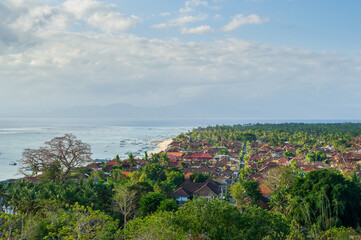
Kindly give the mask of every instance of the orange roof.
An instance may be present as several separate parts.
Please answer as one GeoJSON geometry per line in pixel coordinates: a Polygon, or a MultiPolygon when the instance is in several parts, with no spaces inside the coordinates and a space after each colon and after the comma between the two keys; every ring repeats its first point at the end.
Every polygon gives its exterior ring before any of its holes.
{"type": "Polygon", "coordinates": [[[283,158],[282,158],[277,161],[280,163],[287,163],[288,162],[287,159],[283,158]]]}
{"type": "Polygon", "coordinates": [[[272,192],[268,187],[262,184],[262,185],[259,186],[259,190],[261,191],[262,195],[266,196],[270,196],[272,192]]]}
{"type": "Polygon", "coordinates": [[[171,154],[177,157],[180,157],[184,154],[180,152],[169,152],[166,154],[170,155],[171,154]]]}
{"type": "Polygon", "coordinates": [[[121,174],[125,175],[127,178],[130,173],[131,172],[121,172],[121,174]]]}
{"type": "Polygon", "coordinates": [[[185,179],[190,179],[190,176],[194,173],[186,173],[185,175],[185,179]]]}

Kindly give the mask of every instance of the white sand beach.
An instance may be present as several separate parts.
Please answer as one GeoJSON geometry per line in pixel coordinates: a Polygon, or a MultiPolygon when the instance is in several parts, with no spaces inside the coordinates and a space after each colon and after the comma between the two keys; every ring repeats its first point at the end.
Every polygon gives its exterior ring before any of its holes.
{"type": "Polygon", "coordinates": [[[164,141],[163,141],[158,144],[159,149],[157,149],[151,152],[152,153],[159,153],[166,150],[167,148],[173,141],[172,139],[168,139],[164,141]]]}

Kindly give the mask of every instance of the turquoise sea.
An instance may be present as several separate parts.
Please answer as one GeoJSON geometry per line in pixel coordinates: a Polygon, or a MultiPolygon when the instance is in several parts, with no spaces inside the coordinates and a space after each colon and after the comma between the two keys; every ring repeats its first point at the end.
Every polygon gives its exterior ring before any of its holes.
{"type": "MultiPolygon", "coordinates": [[[[38,148],[48,141],[55,137],[62,136],[66,133],[71,133],[84,142],[91,145],[93,159],[111,159],[118,153],[124,159],[130,151],[136,154],[143,155],[144,151],[150,152],[157,149],[157,144],[161,141],[174,137],[180,133],[185,132],[197,127],[213,125],[227,125],[266,122],[270,123],[293,122],[350,122],[350,120],[269,120],[239,119],[137,119],[95,118],[91,119],[87,118],[77,119],[71,118],[0,118],[0,181],[12,178],[19,178],[22,176],[18,174],[18,166],[9,165],[10,162],[17,162],[21,159],[24,148],[38,148]]],[[[352,120],[352,122],[360,122],[358,121],[352,120]]]]}

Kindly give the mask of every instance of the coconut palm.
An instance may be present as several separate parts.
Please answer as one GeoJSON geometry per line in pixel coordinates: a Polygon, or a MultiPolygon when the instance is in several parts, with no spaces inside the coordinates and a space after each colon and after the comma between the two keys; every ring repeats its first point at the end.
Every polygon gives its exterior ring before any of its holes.
{"type": "Polygon", "coordinates": [[[134,157],[133,153],[131,151],[128,155],[128,159],[129,163],[132,168],[137,164],[137,161],[134,157]]]}

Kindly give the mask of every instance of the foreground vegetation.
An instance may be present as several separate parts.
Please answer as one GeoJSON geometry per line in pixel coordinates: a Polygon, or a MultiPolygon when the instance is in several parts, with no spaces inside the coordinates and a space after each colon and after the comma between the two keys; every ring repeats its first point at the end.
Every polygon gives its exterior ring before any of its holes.
{"type": "MultiPolygon", "coordinates": [[[[50,146],[59,146],[58,142],[50,141],[47,148],[42,148],[41,153],[31,149],[25,150],[26,163],[32,163],[42,174],[35,182],[30,178],[8,183],[0,183],[0,197],[4,206],[12,212],[0,214],[0,239],[361,239],[360,231],[361,215],[361,180],[356,172],[346,174],[333,168],[326,168],[318,171],[300,172],[291,167],[277,167],[266,172],[264,184],[271,190],[270,200],[265,206],[259,186],[259,182],[247,179],[252,171],[246,167],[240,170],[239,178],[235,180],[222,198],[205,199],[197,196],[180,207],[170,194],[184,182],[183,166],[179,168],[169,167],[169,160],[166,154],[145,155],[144,159],[148,164],[126,176],[121,165],[112,169],[109,177],[101,170],[93,170],[69,164],[71,160],[70,153],[67,158],[59,156],[57,149],[50,146]],[[42,158],[29,158],[29,156],[46,156],[46,161],[42,158]]],[[[296,124],[271,125],[219,126],[195,130],[177,137],[178,141],[188,144],[206,140],[220,146],[227,142],[245,144],[250,146],[258,140],[276,147],[287,142],[304,146],[304,151],[327,144],[335,146],[342,151],[354,151],[357,147],[357,139],[361,134],[360,124],[318,124],[314,125],[296,124]]],[[[76,142],[84,155],[79,161],[85,162],[88,158],[89,149],[80,142],[76,142]]],[[[198,173],[193,176],[193,181],[205,181],[210,175],[198,173]]],[[[65,141],[77,141],[73,136],[69,135],[56,140],[65,141]]],[[[246,153],[237,153],[242,160],[246,153]]],[[[128,162],[133,162],[134,158],[129,156],[128,162]]]]}

